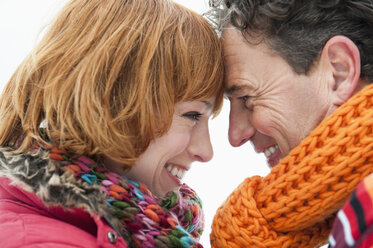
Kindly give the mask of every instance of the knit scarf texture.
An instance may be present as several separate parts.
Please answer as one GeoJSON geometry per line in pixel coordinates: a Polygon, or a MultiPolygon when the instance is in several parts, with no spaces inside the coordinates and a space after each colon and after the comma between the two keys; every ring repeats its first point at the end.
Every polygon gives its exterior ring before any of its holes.
{"type": "Polygon", "coordinates": [[[146,248],[155,247],[173,247],[192,248],[203,247],[198,242],[203,226],[203,218],[201,201],[194,191],[185,184],[183,184],[178,192],[171,191],[162,198],[156,198],[144,184],[136,182],[118,174],[110,171],[98,165],[95,161],[85,156],[74,159],[67,153],[54,147],[47,149],[45,147],[41,150],[49,152],[49,157],[61,165],[63,170],[72,172],[77,180],[81,180],[87,184],[99,186],[106,196],[106,203],[111,209],[109,212],[120,221],[121,225],[117,231],[129,243],[129,247],[142,247],[146,248]]]}
{"type": "Polygon", "coordinates": [[[373,172],[373,85],[369,85],[356,94],[327,118],[314,130],[295,148],[265,177],[256,176],[245,179],[230,195],[218,210],[213,220],[212,231],[210,235],[212,247],[228,247],[232,248],[251,247],[318,247],[326,243],[332,226],[336,211],[343,205],[360,181],[373,172]]]}

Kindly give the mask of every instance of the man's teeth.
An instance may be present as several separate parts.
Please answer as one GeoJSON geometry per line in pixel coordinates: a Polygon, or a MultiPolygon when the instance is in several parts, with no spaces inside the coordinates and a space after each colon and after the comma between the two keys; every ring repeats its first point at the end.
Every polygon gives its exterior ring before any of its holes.
{"type": "Polygon", "coordinates": [[[278,148],[278,145],[276,145],[278,144],[274,145],[264,150],[264,154],[266,157],[266,158],[270,157],[278,148]]]}
{"type": "Polygon", "coordinates": [[[184,176],[186,172],[187,171],[179,167],[175,166],[171,164],[169,164],[166,168],[172,175],[180,179],[182,179],[184,176]]]}

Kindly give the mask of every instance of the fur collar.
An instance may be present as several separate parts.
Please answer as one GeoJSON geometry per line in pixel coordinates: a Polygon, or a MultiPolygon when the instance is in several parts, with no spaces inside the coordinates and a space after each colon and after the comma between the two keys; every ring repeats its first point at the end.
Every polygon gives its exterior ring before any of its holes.
{"type": "Polygon", "coordinates": [[[8,178],[12,181],[12,185],[16,185],[29,192],[37,195],[47,207],[54,206],[62,207],[68,210],[74,208],[81,208],[87,212],[92,216],[97,215],[101,217],[105,215],[106,220],[115,230],[119,230],[120,225],[119,221],[112,217],[112,210],[107,206],[105,194],[101,191],[99,185],[90,185],[75,178],[73,174],[63,170],[47,157],[40,154],[19,154],[10,148],[3,148],[0,148],[0,177],[4,177],[8,178]]]}
{"type": "Polygon", "coordinates": [[[0,177],[7,177],[16,185],[40,198],[45,205],[53,207],[58,206],[68,210],[79,208],[83,209],[93,217],[98,216],[103,217],[110,226],[117,231],[131,247],[135,244],[139,247],[203,247],[197,242],[203,227],[203,216],[200,200],[193,190],[184,184],[178,192],[170,192],[163,198],[154,198],[146,186],[120,176],[116,174],[116,179],[104,180],[94,183],[87,179],[96,172],[107,178],[114,176],[112,172],[100,167],[92,160],[86,157],[86,165],[81,165],[85,172],[75,175],[69,171],[69,166],[79,162],[84,156],[80,157],[77,161],[68,159],[69,155],[64,153],[65,158],[53,152],[40,152],[36,154],[19,154],[9,148],[0,148],[0,177]],[[124,194],[112,194],[116,189],[124,194]],[[109,185],[110,191],[106,189],[109,185]]]}

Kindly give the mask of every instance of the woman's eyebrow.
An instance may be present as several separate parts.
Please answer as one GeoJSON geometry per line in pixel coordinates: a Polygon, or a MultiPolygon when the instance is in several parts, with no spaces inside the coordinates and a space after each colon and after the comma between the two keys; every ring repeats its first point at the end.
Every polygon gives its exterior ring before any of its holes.
{"type": "Polygon", "coordinates": [[[206,105],[208,109],[212,109],[213,108],[213,104],[211,102],[202,100],[201,102],[205,104],[206,105]]]}

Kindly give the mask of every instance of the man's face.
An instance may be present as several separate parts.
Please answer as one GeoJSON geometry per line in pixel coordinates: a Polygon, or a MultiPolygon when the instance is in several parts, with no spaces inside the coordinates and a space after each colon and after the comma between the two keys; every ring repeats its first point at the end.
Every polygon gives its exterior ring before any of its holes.
{"type": "Polygon", "coordinates": [[[297,75],[283,58],[277,55],[264,43],[257,45],[250,45],[240,31],[232,28],[224,31],[222,38],[224,49],[226,71],[225,86],[226,92],[230,102],[229,140],[232,146],[239,146],[250,140],[255,148],[256,152],[263,152],[267,158],[269,166],[273,167],[296,146],[328,115],[336,109],[331,100],[332,94],[327,77],[318,65],[306,75],[297,75]]]}

